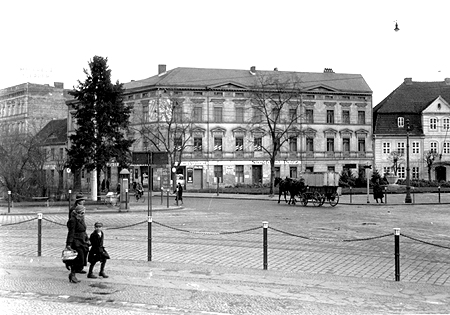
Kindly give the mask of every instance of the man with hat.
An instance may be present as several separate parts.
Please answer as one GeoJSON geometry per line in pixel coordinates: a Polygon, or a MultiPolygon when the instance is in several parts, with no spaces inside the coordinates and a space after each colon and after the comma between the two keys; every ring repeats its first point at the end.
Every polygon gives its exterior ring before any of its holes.
{"type": "Polygon", "coordinates": [[[87,196],[86,198],[82,193],[78,193],[75,198],[75,202],[73,206],[69,209],[69,220],[71,217],[72,211],[79,205],[83,206],[84,208],[85,200],[87,200],[87,196]]]}

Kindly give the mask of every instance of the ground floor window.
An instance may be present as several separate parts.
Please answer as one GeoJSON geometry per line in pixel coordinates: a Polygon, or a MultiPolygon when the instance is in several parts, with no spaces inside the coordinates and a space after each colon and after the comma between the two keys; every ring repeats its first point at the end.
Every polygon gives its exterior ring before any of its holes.
{"type": "Polygon", "coordinates": [[[235,170],[236,182],[239,183],[244,183],[244,166],[242,165],[237,165],[235,166],[235,170]]]}
{"type": "Polygon", "coordinates": [[[297,168],[296,166],[294,167],[291,166],[290,169],[290,178],[297,178],[297,168]]]}
{"type": "Polygon", "coordinates": [[[391,168],[389,167],[385,167],[387,166],[383,167],[383,175],[382,173],[383,177],[386,173],[390,173],[391,172],[391,168]]]}
{"type": "Polygon", "coordinates": [[[412,179],[419,179],[419,167],[412,167],[412,179]]]}
{"type": "Polygon", "coordinates": [[[274,169],[274,176],[277,177],[281,177],[280,174],[280,168],[279,166],[275,166],[274,169]]]}
{"type": "Polygon", "coordinates": [[[223,181],[223,166],[221,165],[215,165],[214,168],[214,177],[217,179],[219,176],[219,182],[222,183],[223,181]]]}
{"type": "Polygon", "coordinates": [[[398,168],[398,172],[397,173],[398,177],[404,179],[406,176],[405,168],[406,167],[402,166],[398,168]]]}

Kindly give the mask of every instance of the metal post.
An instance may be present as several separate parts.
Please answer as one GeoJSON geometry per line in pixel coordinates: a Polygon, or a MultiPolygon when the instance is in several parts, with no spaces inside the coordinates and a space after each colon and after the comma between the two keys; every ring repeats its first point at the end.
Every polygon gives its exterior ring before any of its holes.
{"type": "Polygon", "coordinates": [[[385,204],[387,204],[387,188],[385,185],[384,189],[384,193],[385,199],[384,197],[385,201],[385,204]]]}
{"type": "Polygon", "coordinates": [[[169,208],[169,188],[167,191],[167,208],[169,208]]]}
{"type": "Polygon", "coordinates": [[[8,191],[8,213],[10,213],[11,201],[11,191],[8,191]]]}
{"type": "Polygon", "coordinates": [[[219,196],[219,177],[215,177],[217,178],[217,196],[219,196]]]}
{"type": "Polygon", "coordinates": [[[268,238],[267,240],[268,232],[267,234],[268,226],[268,222],[266,221],[261,222],[263,223],[263,269],[266,270],[268,269],[268,238]]]}
{"type": "Polygon", "coordinates": [[[349,189],[350,187],[350,205],[352,202],[352,193],[353,195],[352,191],[352,187],[350,185],[349,189]]]}
{"type": "Polygon", "coordinates": [[[129,199],[128,201],[129,196],[128,187],[125,191],[125,199],[126,197],[125,202],[125,210],[128,210],[128,205],[129,199]]]}
{"type": "Polygon", "coordinates": [[[161,206],[163,203],[163,197],[164,189],[162,186],[161,191],[161,206]]]}
{"type": "Polygon", "coordinates": [[[69,218],[70,220],[70,215],[71,201],[71,192],[73,191],[69,190],[68,189],[69,199],[69,218]]]}
{"type": "Polygon", "coordinates": [[[415,203],[415,198],[414,187],[410,187],[412,188],[412,193],[413,203],[415,203]]]}
{"type": "Polygon", "coordinates": [[[406,169],[406,190],[405,203],[412,203],[412,201],[410,191],[410,169],[409,142],[410,122],[408,118],[406,121],[407,140],[406,145],[406,154],[407,158],[406,163],[407,168],[406,169]]]}
{"type": "Polygon", "coordinates": [[[438,186],[438,202],[441,203],[441,188],[442,187],[438,186]]]}
{"type": "Polygon", "coordinates": [[[369,168],[366,168],[366,174],[367,190],[367,203],[370,203],[369,196],[369,168]]]}
{"type": "Polygon", "coordinates": [[[400,233],[400,228],[394,228],[394,232],[395,250],[395,281],[400,281],[400,245],[399,241],[400,233]]]}
{"type": "Polygon", "coordinates": [[[41,255],[42,241],[42,219],[43,215],[42,213],[38,213],[38,257],[42,256],[41,255]]]}
{"type": "Polygon", "coordinates": [[[152,261],[152,217],[150,216],[148,216],[148,261],[152,261]]]}

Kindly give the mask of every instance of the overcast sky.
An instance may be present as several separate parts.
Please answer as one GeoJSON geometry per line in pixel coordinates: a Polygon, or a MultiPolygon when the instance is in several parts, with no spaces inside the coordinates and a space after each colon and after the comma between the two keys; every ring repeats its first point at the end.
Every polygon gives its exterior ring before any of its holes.
{"type": "Polygon", "coordinates": [[[85,81],[83,70],[94,55],[107,57],[114,81],[127,82],[146,78],[157,74],[158,64],[167,64],[167,70],[178,67],[233,69],[249,69],[252,65],[261,70],[271,70],[276,67],[281,71],[322,72],[324,68],[332,68],[335,72],[361,74],[373,91],[374,106],[402,83],[405,77],[411,77],[416,81],[441,81],[450,76],[450,0],[407,1],[391,0],[356,1],[319,0],[313,1],[295,0],[238,0],[218,1],[210,0],[106,1],[88,0],[41,1],[31,0],[13,1],[1,1],[1,9],[0,89],[25,82],[44,83],[63,82],[66,88],[74,88],[78,80],[85,81]],[[400,31],[393,31],[397,20],[400,31]]]}

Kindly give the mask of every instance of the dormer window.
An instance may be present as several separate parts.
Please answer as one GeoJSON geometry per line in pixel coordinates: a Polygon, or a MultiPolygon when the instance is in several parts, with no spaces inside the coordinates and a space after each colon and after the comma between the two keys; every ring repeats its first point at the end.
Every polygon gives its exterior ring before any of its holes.
{"type": "Polygon", "coordinates": [[[404,117],[398,117],[398,127],[400,128],[404,128],[404,117]]]}

